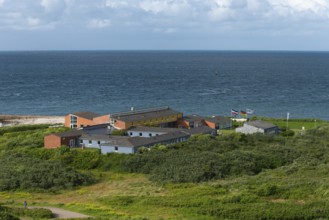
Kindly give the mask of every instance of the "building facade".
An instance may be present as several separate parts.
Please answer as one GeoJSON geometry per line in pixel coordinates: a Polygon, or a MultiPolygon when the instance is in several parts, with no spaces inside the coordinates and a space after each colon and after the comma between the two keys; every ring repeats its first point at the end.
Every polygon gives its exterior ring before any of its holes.
{"type": "Polygon", "coordinates": [[[219,130],[222,129],[227,129],[232,128],[232,120],[229,118],[221,116],[212,116],[214,117],[205,118],[205,124],[209,127],[213,129],[219,130]]]}
{"type": "Polygon", "coordinates": [[[279,130],[278,126],[274,125],[270,123],[259,120],[255,120],[257,121],[252,121],[244,123],[243,127],[236,128],[236,132],[239,132],[245,134],[263,133],[264,134],[276,134],[280,131],[279,130]]]}
{"type": "Polygon", "coordinates": [[[57,148],[61,146],[78,147],[80,146],[80,136],[82,135],[82,131],[78,130],[73,130],[71,131],[53,134],[48,135],[44,137],[44,147],[48,149],[57,148]]]}
{"type": "Polygon", "coordinates": [[[128,129],[134,126],[150,126],[171,127],[175,127],[179,119],[183,117],[183,113],[173,110],[166,106],[165,107],[151,108],[147,109],[135,110],[128,112],[124,112],[120,113],[110,114],[110,122],[115,128],[120,129],[128,129]]]}
{"type": "Polygon", "coordinates": [[[100,115],[96,113],[90,112],[74,112],[76,113],[69,114],[65,116],[65,127],[74,128],[80,128],[88,126],[96,125],[100,124],[109,123],[109,115],[100,115]]]}

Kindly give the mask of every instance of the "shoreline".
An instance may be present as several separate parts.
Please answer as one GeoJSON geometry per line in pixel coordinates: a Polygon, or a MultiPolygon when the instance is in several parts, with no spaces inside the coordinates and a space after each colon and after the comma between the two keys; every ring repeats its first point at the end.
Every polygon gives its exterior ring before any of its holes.
{"type": "Polygon", "coordinates": [[[6,126],[23,125],[28,125],[47,124],[64,124],[64,117],[66,116],[54,116],[34,115],[24,115],[6,114],[0,114],[0,127],[6,126]]]}

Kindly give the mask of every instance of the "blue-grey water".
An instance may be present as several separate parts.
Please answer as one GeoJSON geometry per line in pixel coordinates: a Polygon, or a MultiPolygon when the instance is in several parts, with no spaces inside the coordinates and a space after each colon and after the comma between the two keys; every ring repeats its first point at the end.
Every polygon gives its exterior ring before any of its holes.
{"type": "Polygon", "coordinates": [[[256,115],[274,117],[285,117],[288,111],[292,118],[314,118],[329,119],[329,52],[263,52],[191,51],[74,51],[48,52],[0,52],[0,113],[13,114],[63,115],[69,112],[89,110],[100,113],[106,113],[130,110],[131,107],[140,108],[167,105],[186,114],[217,115],[229,115],[232,108],[238,110],[253,109],[256,115]]]}

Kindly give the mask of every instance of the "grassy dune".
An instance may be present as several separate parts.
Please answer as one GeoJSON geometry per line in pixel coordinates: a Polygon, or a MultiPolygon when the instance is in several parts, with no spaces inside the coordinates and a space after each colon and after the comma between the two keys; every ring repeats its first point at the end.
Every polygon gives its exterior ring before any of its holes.
{"type": "MultiPolygon", "coordinates": [[[[329,127],[325,122],[316,128],[312,128],[312,122],[296,121],[294,126],[299,127],[303,124],[306,128],[306,133],[302,135],[297,133],[294,137],[283,137],[245,136],[229,134],[213,139],[203,136],[197,137],[190,142],[172,147],[161,153],[162,156],[156,159],[164,158],[170,162],[175,163],[173,158],[165,158],[173,152],[178,155],[191,155],[196,158],[200,152],[206,151],[211,155],[219,156],[234,155],[241,156],[238,152],[244,152],[243,156],[248,155],[253,159],[256,155],[255,165],[266,167],[267,160],[272,162],[273,166],[251,173],[249,169],[252,164],[248,163],[249,157],[228,164],[237,167],[234,172],[228,172],[225,177],[209,179],[209,181],[176,182],[170,181],[155,181],[158,176],[152,168],[154,161],[152,154],[123,156],[117,155],[102,156],[90,151],[75,151],[67,152],[62,149],[50,151],[42,149],[42,136],[46,134],[63,128],[49,128],[45,126],[6,129],[0,129],[0,162],[8,155],[24,154],[29,156],[34,155],[34,160],[40,159],[45,162],[63,161],[63,165],[71,167],[80,172],[90,171],[96,180],[95,184],[64,188],[56,187],[45,190],[30,188],[17,188],[13,190],[3,190],[0,194],[0,206],[22,207],[23,201],[27,200],[30,206],[55,206],[93,216],[97,219],[223,219],[229,220],[240,219],[284,220],[329,219],[329,127]],[[122,161],[131,160],[136,166],[136,172],[130,172],[119,169],[123,166],[122,161]],[[147,174],[138,171],[138,165],[142,171],[143,164],[135,161],[144,161],[149,164],[147,174]],[[94,166],[85,166],[92,161],[94,166]],[[246,172],[238,172],[240,167],[246,172]]],[[[196,170],[191,170],[188,175],[195,175],[196,170]]],[[[177,172],[185,172],[182,166],[177,172]]],[[[218,164],[231,162],[223,160],[218,164]]],[[[2,175],[7,174],[2,170],[2,175]]]]}

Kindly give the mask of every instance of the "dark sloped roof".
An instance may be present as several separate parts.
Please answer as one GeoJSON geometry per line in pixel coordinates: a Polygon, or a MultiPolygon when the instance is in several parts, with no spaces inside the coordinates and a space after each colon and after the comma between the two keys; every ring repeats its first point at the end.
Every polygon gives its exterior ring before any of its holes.
{"type": "Polygon", "coordinates": [[[182,113],[171,109],[168,107],[162,107],[160,108],[155,108],[138,110],[127,112],[111,114],[110,117],[114,119],[117,119],[122,121],[129,122],[145,120],[170,116],[179,114],[183,114],[182,113]]]}
{"type": "Polygon", "coordinates": [[[92,134],[94,135],[86,134],[82,134],[81,137],[81,139],[96,140],[108,141],[111,140],[112,136],[104,134],[105,135],[97,134],[92,134]]]}
{"type": "Polygon", "coordinates": [[[135,146],[143,146],[152,145],[163,142],[169,141],[175,139],[186,137],[189,137],[190,135],[181,131],[175,131],[177,132],[173,132],[162,135],[150,137],[149,138],[137,137],[132,137],[128,140],[135,146]]]}
{"type": "Polygon", "coordinates": [[[142,137],[137,137],[117,136],[111,136],[108,142],[101,145],[107,146],[111,146],[115,145],[129,147],[134,147],[147,146],[154,145],[158,143],[169,141],[176,139],[190,136],[189,134],[179,131],[175,132],[173,132],[166,134],[152,137],[148,138],[142,137]]]}
{"type": "Polygon", "coordinates": [[[62,138],[67,137],[72,137],[76,136],[77,137],[81,136],[84,132],[83,130],[70,130],[70,131],[58,133],[52,134],[49,135],[54,135],[62,138]]]}
{"type": "Polygon", "coordinates": [[[129,131],[142,132],[163,132],[165,133],[172,132],[180,130],[181,129],[175,128],[168,128],[154,127],[138,126],[134,127],[131,128],[127,130],[129,131]]]}
{"type": "Polygon", "coordinates": [[[82,118],[83,118],[91,120],[96,117],[98,117],[102,115],[92,112],[75,112],[71,114],[82,118]]]}
{"type": "Polygon", "coordinates": [[[204,117],[197,115],[187,115],[189,116],[185,116],[184,115],[183,120],[190,122],[194,122],[199,121],[199,122],[204,120],[204,117]]]}
{"type": "Polygon", "coordinates": [[[111,136],[109,140],[105,143],[101,145],[106,146],[116,146],[133,147],[137,147],[135,146],[131,143],[129,139],[131,139],[131,137],[125,136],[111,136]]]}
{"type": "Polygon", "coordinates": [[[265,129],[273,128],[277,127],[276,125],[260,120],[254,120],[256,121],[251,121],[247,122],[247,124],[258,128],[265,129]]]}
{"type": "Polygon", "coordinates": [[[102,128],[106,128],[111,125],[109,124],[111,123],[107,123],[103,124],[91,125],[83,127],[83,130],[90,130],[102,128]]]}
{"type": "Polygon", "coordinates": [[[232,119],[221,116],[213,116],[215,117],[205,118],[205,120],[213,123],[229,123],[232,121],[230,120],[232,119]]]}
{"type": "Polygon", "coordinates": [[[207,126],[200,126],[202,127],[198,127],[189,129],[184,129],[180,130],[190,135],[201,134],[216,134],[217,131],[214,129],[210,128],[207,126]]]}

